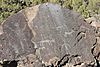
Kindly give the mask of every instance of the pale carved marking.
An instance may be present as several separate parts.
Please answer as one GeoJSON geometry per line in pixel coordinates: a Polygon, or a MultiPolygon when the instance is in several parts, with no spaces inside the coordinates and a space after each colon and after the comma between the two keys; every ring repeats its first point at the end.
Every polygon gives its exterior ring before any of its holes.
{"type": "Polygon", "coordinates": [[[53,42],[54,44],[55,40],[42,40],[38,42],[38,44],[39,42],[42,47],[44,44],[45,43],[49,43],[47,44],[52,45],[53,42]]]}
{"type": "Polygon", "coordinates": [[[74,31],[73,30],[70,32],[65,32],[64,36],[67,37],[67,35],[71,35],[74,31]]]}

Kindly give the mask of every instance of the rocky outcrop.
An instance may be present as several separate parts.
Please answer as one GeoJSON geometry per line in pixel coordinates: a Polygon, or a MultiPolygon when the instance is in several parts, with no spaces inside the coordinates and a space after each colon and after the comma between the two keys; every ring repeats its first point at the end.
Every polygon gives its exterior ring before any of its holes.
{"type": "Polygon", "coordinates": [[[2,25],[0,29],[0,60],[6,59],[10,61],[17,60],[19,60],[18,65],[18,67],[47,67],[45,66],[53,67],[57,67],[55,66],[62,67],[75,67],[80,67],[85,66],[83,67],[92,66],[96,66],[99,61],[98,59],[100,53],[99,52],[99,47],[95,48],[95,47],[97,43],[96,32],[96,28],[85,22],[84,20],[79,14],[72,11],[68,9],[63,8],[60,6],[56,4],[47,3],[45,4],[39,5],[32,7],[26,9],[21,11],[14,15],[9,17],[2,25]],[[94,56],[97,55],[99,55],[98,56],[94,56]],[[97,62],[95,62],[96,60],[97,62]]]}
{"type": "Polygon", "coordinates": [[[25,55],[30,53],[34,53],[35,52],[34,45],[31,40],[33,35],[32,32],[29,27],[27,23],[27,21],[23,13],[23,11],[20,12],[10,17],[3,23],[1,27],[0,42],[0,60],[6,59],[9,60],[13,60],[19,57],[20,57],[20,56],[25,54],[25,55]]]}

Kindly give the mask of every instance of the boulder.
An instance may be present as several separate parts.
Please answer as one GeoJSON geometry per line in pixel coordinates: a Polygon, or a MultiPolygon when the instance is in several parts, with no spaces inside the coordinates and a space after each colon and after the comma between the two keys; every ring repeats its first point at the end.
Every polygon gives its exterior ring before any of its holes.
{"type": "MultiPolygon", "coordinates": [[[[2,24],[0,30],[0,60],[6,59],[9,60],[13,60],[17,59],[20,60],[24,60],[21,57],[26,57],[27,59],[27,55],[32,54],[34,54],[37,61],[35,66],[38,67],[37,64],[38,63],[42,66],[39,66],[39,67],[51,65],[52,66],[63,66],[69,63],[68,65],[78,66],[84,63],[90,63],[95,60],[93,53],[92,48],[96,43],[97,42],[96,39],[95,35],[96,31],[96,28],[85,22],[83,18],[77,13],[71,10],[64,8],[63,9],[60,5],[48,3],[44,3],[46,4],[43,4],[27,8],[23,10],[22,10],[16,14],[11,16],[5,21],[2,24]],[[18,59],[20,58],[22,59],[18,59]]],[[[35,63],[33,61],[33,67],[35,63]]],[[[29,60],[32,61],[32,60],[33,59],[29,60]]],[[[28,66],[27,66],[25,67],[30,67],[28,66]]]]}
{"type": "MultiPolygon", "coordinates": [[[[91,48],[95,43],[96,42],[95,33],[96,32],[94,27],[93,27],[84,21],[84,19],[78,14],[68,9],[62,8],[61,6],[54,4],[44,4],[40,6],[39,7],[39,8],[35,10],[38,10],[36,15],[30,23],[31,28],[35,31],[36,35],[32,38],[32,42],[33,41],[35,46],[37,47],[36,51],[36,55],[38,55],[41,60],[45,62],[50,62],[48,61],[54,57],[58,57],[60,59],[66,54],[74,55],[78,55],[80,56],[80,60],[83,62],[88,61],[93,61],[93,56],[91,52],[91,48]]],[[[32,10],[27,9],[31,12],[30,13],[33,11],[34,13],[34,9],[30,9],[32,10]]]]}

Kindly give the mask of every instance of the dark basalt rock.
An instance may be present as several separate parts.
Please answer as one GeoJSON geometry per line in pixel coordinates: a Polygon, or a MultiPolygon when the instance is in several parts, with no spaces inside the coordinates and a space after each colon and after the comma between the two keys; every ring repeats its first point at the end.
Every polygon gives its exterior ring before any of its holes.
{"type": "Polygon", "coordinates": [[[8,18],[2,25],[2,29],[3,31],[1,35],[0,36],[0,60],[6,59],[9,60],[13,60],[17,58],[22,55],[25,55],[30,53],[34,53],[35,49],[34,50],[34,45],[31,41],[32,37],[33,36],[31,31],[27,24],[27,22],[23,13],[23,12],[24,11],[20,12],[8,18]]]}
{"type": "Polygon", "coordinates": [[[89,25],[89,24],[84,21],[80,15],[70,10],[62,8],[60,6],[52,4],[50,4],[44,5],[46,4],[39,6],[39,10],[36,16],[31,23],[33,24],[33,28],[36,33],[36,35],[33,40],[35,44],[36,46],[37,44],[37,52],[36,52],[39,57],[45,62],[50,62],[48,61],[54,57],[57,57],[61,59],[61,57],[62,57],[66,54],[75,55],[79,55],[81,62],[93,61],[94,60],[93,56],[91,52],[91,47],[95,44],[96,40],[94,33],[95,35],[95,28],[89,25]]]}
{"type": "MultiPolygon", "coordinates": [[[[95,28],[90,25],[91,24],[86,23],[82,17],[78,14],[68,9],[63,8],[60,6],[55,4],[47,3],[45,4],[39,5],[32,7],[26,9],[21,11],[14,15],[8,18],[2,25],[0,36],[0,60],[4,59],[11,60],[17,59],[24,55],[24,57],[28,54],[33,54],[37,56],[36,58],[42,63],[46,66],[46,65],[57,66],[63,66],[67,64],[65,63],[70,63],[75,66],[77,65],[81,65],[83,63],[89,63],[95,60],[91,48],[95,45],[97,41],[96,42],[95,32],[96,34],[95,28]]],[[[36,63],[35,67],[37,65],[36,63]]]]}

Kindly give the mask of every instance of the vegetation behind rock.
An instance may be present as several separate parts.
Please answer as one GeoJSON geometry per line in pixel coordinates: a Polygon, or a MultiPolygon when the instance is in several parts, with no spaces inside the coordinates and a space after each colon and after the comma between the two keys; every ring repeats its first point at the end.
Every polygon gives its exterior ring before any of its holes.
{"type": "Polygon", "coordinates": [[[100,0],[0,0],[0,22],[1,22],[7,18],[9,16],[15,13],[16,13],[21,10],[27,7],[31,7],[31,6],[43,3],[49,2],[56,3],[62,5],[62,7],[68,8],[75,11],[80,13],[83,17],[87,18],[92,16],[96,14],[99,14],[100,12],[100,0]]]}

